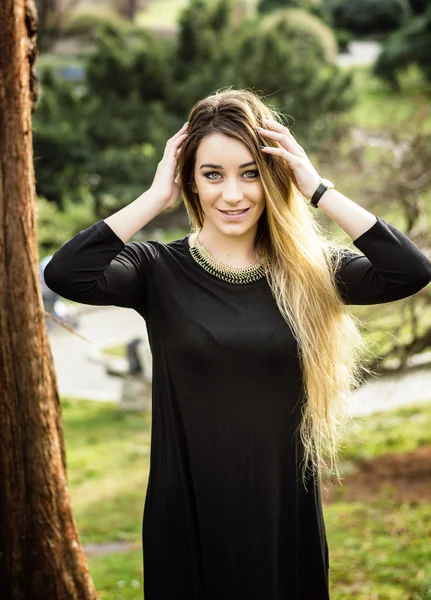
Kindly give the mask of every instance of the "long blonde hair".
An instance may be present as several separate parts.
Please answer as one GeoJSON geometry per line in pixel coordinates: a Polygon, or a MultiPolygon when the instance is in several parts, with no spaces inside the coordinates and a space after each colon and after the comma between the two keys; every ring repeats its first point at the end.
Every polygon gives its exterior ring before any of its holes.
{"type": "Polygon", "coordinates": [[[214,133],[221,133],[243,142],[252,153],[257,165],[265,194],[266,206],[258,224],[255,246],[267,260],[267,280],[281,314],[290,327],[298,345],[303,377],[302,414],[299,432],[303,446],[302,475],[305,486],[308,469],[317,475],[339,473],[336,467],[339,457],[340,441],[349,419],[348,402],[354,389],[368,370],[363,360],[368,349],[362,336],[358,319],[347,312],[344,302],[336,285],[335,274],[348,247],[331,240],[317,221],[309,204],[297,190],[291,170],[284,159],[263,153],[258,149],[259,145],[279,145],[267,138],[264,143],[256,130],[257,126],[264,127],[263,117],[280,120],[277,113],[263,102],[253,91],[228,89],[217,92],[198,102],[190,113],[187,139],[183,144],[179,161],[179,171],[182,182],[184,203],[194,232],[202,228],[204,216],[198,197],[193,190],[196,151],[203,138],[214,133]]]}

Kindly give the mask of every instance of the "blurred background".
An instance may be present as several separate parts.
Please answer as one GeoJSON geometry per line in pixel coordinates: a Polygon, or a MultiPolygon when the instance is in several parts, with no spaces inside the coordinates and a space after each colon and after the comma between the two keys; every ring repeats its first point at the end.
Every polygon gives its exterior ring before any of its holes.
{"type": "MultiPolygon", "coordinates": [[[[341,192],[403,231],[431,259],[431,1],[422,0],[37,0],[39,23],[37,74],[41,94],[32,120],[37,193],[39,251],[43,266],[57,248],[78,232],[131,202],[150,186],[167,139],[184,124],[195,101],[223,86],[254,89],[281,112],[322,176],[332,180],[341,192]]],[[[346,481],[329,489],[324,500],[330,550],[331,597],[335,600],[431,600],[431,293],[429,285],[413,297],[390,304],[349,309],[364,322],[363,333],[376,356],[372,366],[379,375],[356,390],[352,410],[360,427],[347,435],[341,470],[346,481]]],[[[148,474],[151,431],[151,362],[143,320],[131,310],[75,306],[45,292],[46,308],[74,330],[75,334],[47,319],[63,403],[70,483],[77,521],[97,589],[105,600],[142,598],[141,518],[148,474]],[[138,396],[143,399],[138,411],[118,410],[118,406],[130,409],[138,396]]],[[[137,234],[136,239],[176,240],[190,231],[182,203],[160,215],[137,234]]],[[[316,215],[340,241],[349,242],[342,230],[321,214],[316,215]]]]}

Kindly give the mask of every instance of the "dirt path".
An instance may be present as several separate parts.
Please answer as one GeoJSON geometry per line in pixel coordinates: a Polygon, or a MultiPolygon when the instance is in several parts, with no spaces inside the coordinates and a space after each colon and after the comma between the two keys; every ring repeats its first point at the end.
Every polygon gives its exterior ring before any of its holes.
{"type": "Polygon", "coordinates": [[[348,501],[359,501],[368,503],[383,498],[387,500],[389,495],[392,502],[397,503],[429,503],[431,499],[431,446],[422,446],[409,453],[402,453],[386,454],[376,458],[363,461],[357,463],[355,472],[342,479],[342,487],[337,483],[328,487],[326,491],[322,491],[322,498],[325,504],[330,504],[338,500],[348,501]]]}

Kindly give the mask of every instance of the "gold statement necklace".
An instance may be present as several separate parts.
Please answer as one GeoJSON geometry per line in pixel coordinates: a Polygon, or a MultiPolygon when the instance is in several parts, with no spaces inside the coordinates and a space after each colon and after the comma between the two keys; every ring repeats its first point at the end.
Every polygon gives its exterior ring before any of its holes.
{"type": "Polygon", "coordinates": [[[200,242],[199,237],[200,231],[193,246],[190,249],[191,255],[199,265],[212,275],[229,283],[238,284],[245,284],[257,281],[265,277],[265,270],[264,266],[265,262],[263,259],[248,267],[240,268],[231,267],[223,263],[214,257],[205,245],[200,242]]]}

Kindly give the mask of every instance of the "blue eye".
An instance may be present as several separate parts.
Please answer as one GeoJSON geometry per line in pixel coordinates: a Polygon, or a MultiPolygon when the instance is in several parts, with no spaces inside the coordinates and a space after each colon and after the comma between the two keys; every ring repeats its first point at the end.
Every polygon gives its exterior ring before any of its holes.
{"type": "Polygon", "coordinates": [[[247,175],[252,174],[252,176],[246,178],[250,178],[252,179],[257,178],[259,174],[258,170],[249,170],[245,172],[244,175],[247,175]]]}
{"type": "MultiPolygon", "coordinates": [[[[248,170],[243,173],[242,176],[246,176],[247,179],[253,179],[258,178],[259,174],[258,170],[248,170]]],[[[220,178],[221,178],[221,174],[217,172],[208,172],[203,175],[208,179],[211,180],[216,180],[220,178]]]]}

